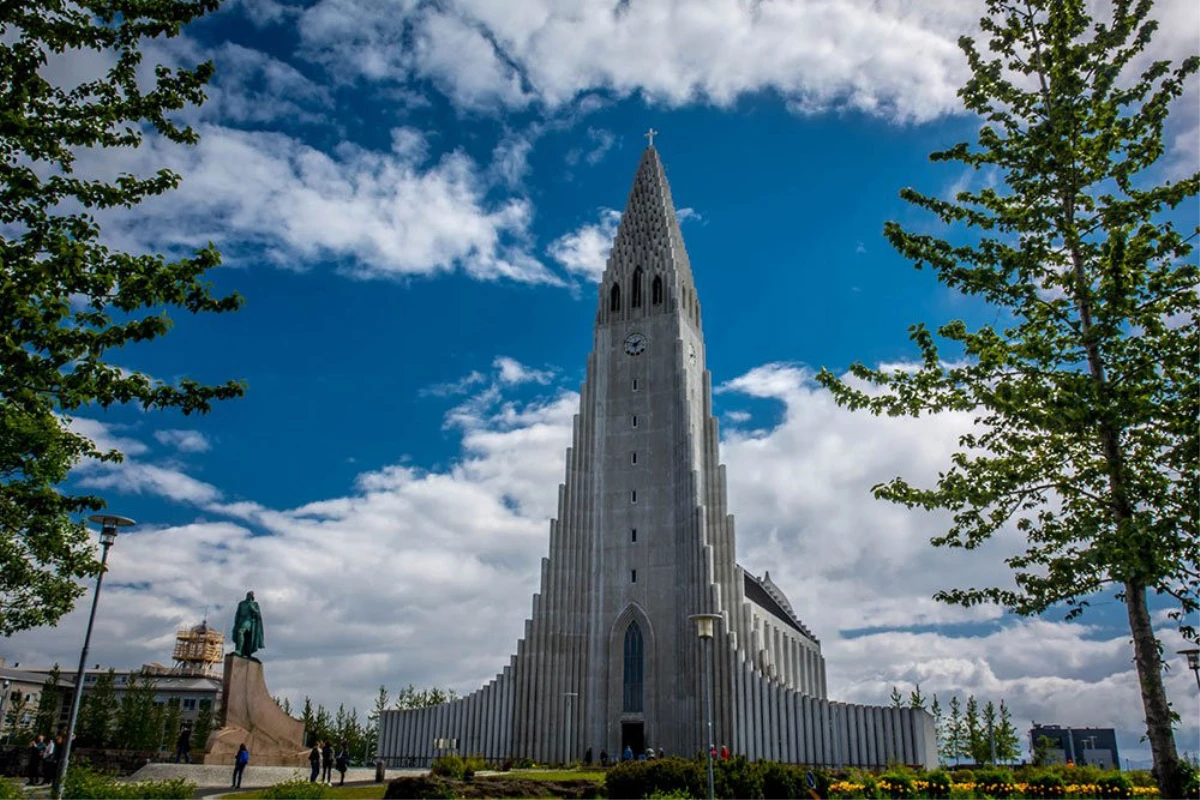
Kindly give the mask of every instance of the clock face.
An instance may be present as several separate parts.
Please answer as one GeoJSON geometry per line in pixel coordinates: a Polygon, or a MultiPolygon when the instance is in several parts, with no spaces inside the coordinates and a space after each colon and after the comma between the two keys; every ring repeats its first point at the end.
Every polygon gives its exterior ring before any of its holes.
{"type": "Polygon", "coordinates": [[[624,341],[624,349],[627,354],[632,355],[638,355],[644,351],[646,347],[646,337],[640,333],[631,333],[624,341]]]}

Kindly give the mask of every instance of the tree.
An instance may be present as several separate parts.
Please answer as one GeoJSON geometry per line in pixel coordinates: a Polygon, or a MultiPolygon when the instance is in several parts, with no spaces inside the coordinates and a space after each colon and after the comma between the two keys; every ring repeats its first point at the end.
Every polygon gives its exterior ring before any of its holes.
{"type": "Polygon", "coordinates": [[[332,726],[331,715],[322,704],[318,704],[315,716],[313,722],[313,732],[316,738],[323,741],[330,741],[334,732],[332,726]]]}
{"type": "Polygon", "coordinates": [[[398,710],[405,710],[430,707],[453,701],[457,698],[456,690],[451,689],[445,690],[435,687],[423,690],[417,690],[413,684],[409,684],[408,686],[400,690],[395,699],[394,708],[398,710]]]}
{"type": "Polygon", "coordinates": [[[970,695],[966,703],[965,712],[963,720],[963,741],[962,754],[970,758],[972,762],[977,765],[986,762],[986,730],[983,726],[979,713],[978,704],[974,696],[970,695]]]}
{"type": "Polygon", "coordinates": [[[305,696],[304,707],[303,705],[301,720],[304,726],[305,738],[304,742],[306,746],[310,745],[315,738],[315,732],[314,728],[315,716],[310,697],[305,696]]]}
{"type": "Polygon", "coordinates": [[[1058,746],[1056,742],[1048,736],[1042,735],[1036,740],[1032,756],[1033,764],[1037,766],[1048,766],[1053,763],[1052,753],[1058,746]]]}
{"type": "Polygon", "coordinates": [[[1003,763],[1010,763],[1019,759],[1021,754],[1021,745],[1019,735],[1012,722],[1010,711],[1002,699],[999,706],[1000,717],[998,726],[995,731],[995,746],[998,760],[1003,763]]]}
{"type": "Polygon", "coordinates": [[[959,39],[972,75],[959,93],[967,109],[985,118],[974,145],[962,142],[930,158],[987,170],[990,186],[945,200],[905,188],[901,197],[934,215],[953,232],[954,242],[887,223],[884,233],[895,248],[919,267],[931,266],[941,283],[995,307],[994,322],[972,331],[964,321],[951,321],[935,331],[953,350],[944,360],[933,333],[921,323],[909,329],[921,361],[914,370],[872,370],[855,363],[850,374],[883,390],[867,392],[823,370],[820,379],[842,405],[900,416],[952,410],[975,414],[976,424],[932,489],[915,487],[900,477],[874,488],[875,496],[908,506],[952,511],[953,525],[934,545],[975,549],[999,531],[1012,525],[1026,537],[1027,549],[1007,559],[1016,587],[948,588],[937,599],[968,606],[989,601],[1026,616],[1065,606],[1074,618],[1096,593],[1112,586],[1126,606],[1156,780],[1163,796],[1183,795],[1159,648],[1147,604],[1149,591],[1173,598],[1184,635],[1194,640],[1196,632],[1182,620],[1197,609],[1200,473],[1197,469],[1200,346],[1198,270],[1189,241],[1172,224],[1172,214],[1194,219],[1200,173],[1172,182],[1153,170],[1163,152],[1163,122],[1200,62],[1194,55],[1177,67],[1157,60],[1134,72],[1157,26],[1148,17],[1152,0],[1113,0],[1108,20],[1093,23],[1082,0],[989,0],[981,28],[988,38],[985,52],[969,36],[959,39]]]}
{"type": "Polygon", "coordinates": [[[191,745],[192,749],[203,750],[206,746],[213,727],[213,717],[211,704],[201,700],[201,705],[197,713],[192,730],[191,745]]]}
{"type": "Polygon", "coordinates": [[[149,675],[138,673],[131,673],[128,677],[124,691],[121,697],[115,720],[114,743],[117,748],[142,751],[156,749],[161,731],[161,718],[155,706],[155,688],[153,680],[149,675]]]}
{"type": "Polygon", "coordinates": [[[966,732],[960,702],[955,694],[950,700],[950,715],[947,727],[944,756],[948,762],[951,758],[957,766],[965,750],[966,732]]]}
{"type": "Polygon", "coordinates": [[[936,693],[932,697],[930,712],[934,718],[935,724],[935,747],[939,760],[939,765],[944,765],[947,760],[945,754],[946,736],[944,715],[936,693]]]}
{"type": "Polygon", "coordinates": [[[893,686],[890,697],[891,707],[896,709],[903,708],[904,706],[903,698],[897,687],[893,686]]]}
{"type": "Polygon", "coordinates": [[[34,726],[35,731],[49,737],[54,737],[58,730],[62,704],[62,694],[59,687],[61,675],[59,666],[56,662],[49,672],[43,684],[39,697],[34,726]]]}
{"type": "Polygon", "coordinates": [[[77,724],[78,738],[80,746],[91,747],[107,747],[110,743],[114,719],[119,705],[115,693],[115,672],[111,669],[97,677],[96,684],[83,696],[77,724]]]}
{"type": "Polygon", "coordinates": [[[995,737],[998,727],[997,709],[993,701],[989,700],[984,706],[981,718],[981,731],[982,735],[978,752],[974,755],[976,763],[988,763],[993,765],[997,763],[998,750],[995,746],[995,737]]]}
{"type": "Polygon", "coordinates": [[[914,685],[916,686],[910,694],[909,703],[909,708],[925,710],[926,697],[921,692],[919,682],[914,685]]]}
{"type": "Polygon", "coordinates": [[[102,243],[94,211],[133,206],[177,186],[180,177],[166,169],[141,177],[126,173],[110,181],[75,172],[76,156],[85,150],[138,147],[147,131],[176,144],[195,144],[196,132],[169,119],[172,112],[204,100],[203,88],[214,72],[211,62],[189,69],[139,69],[143,41],[178,35],[183,25],[216,8],[219,0],[164,0],[152,4],[130,0],[44,0],[36,3],[0,3],[0,118],[0,354],[0,635],[58,622],[84,590],[80,580],[100,570],[86,529],[73,515],[105,507],[101,498],[58,491],[81,458],[120,461],[118,450],[100,451],[92,440],[69,428],[70,415],[82,407],[136,403],[147,409],[176,409],[184,413],[207,412],[213,401],[242,395],[245,387],[235,381],[211,387],[186,377],[173,386],[107,361],[111,351],[162,337],[171,327],[170,308],[192,313],[233,311],[242,305],[240,296],[214,297],[202,276],[221,261],[212,245],[173,263],[159,255],[123,253],[102,243]],[[103,76],[65,87],[51,83],[53,60],[78,51],[98,53],[112,65],[103,76]]]}
{"type": "Polygon", "coordinates": [[[20,742],[30,737],[29,725],[29,712],[26,694],[18,691],[8,704],[5,713],[5,743],[13,741],[20,742]]]}

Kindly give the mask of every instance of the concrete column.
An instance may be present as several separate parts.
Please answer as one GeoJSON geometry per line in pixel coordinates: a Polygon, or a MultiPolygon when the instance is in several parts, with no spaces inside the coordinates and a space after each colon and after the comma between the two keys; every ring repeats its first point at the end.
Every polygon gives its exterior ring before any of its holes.
{"type": "Polygon", "coordinates": [[[894,709],[890,708],[884,708],[882,729],[885,743],[885,763],[889,763],[894,760],[898,760],[900,755],[896,750],[894,736],[895,724],[894,709]]]}
{"type": "Polygon", "coordinates": [[[909,764],[914,764],[918,762],[913,734],[913,724],[915,715],[917,711],[911,708],[901,709],[901,720],[902,740],[904,763],[909,764]]]}
{"type": "Polygon", "coordinates": [[[796,710],[797,710],[798,695],[793,690],[789,689],[784,692],[785,702],[785,713],[784,717],[786,738],[786,745],[785,760],[789,763],[799,763],[798,731],[796,710]]]}
{"type": "Polygon", "coordinates": [[[803,693],[800,697],[801,703],[800,709],[801,739],[802,745],[800,763],[808,765],[818,764],[814,739],[813,700],[809,695],[803,693]]]}

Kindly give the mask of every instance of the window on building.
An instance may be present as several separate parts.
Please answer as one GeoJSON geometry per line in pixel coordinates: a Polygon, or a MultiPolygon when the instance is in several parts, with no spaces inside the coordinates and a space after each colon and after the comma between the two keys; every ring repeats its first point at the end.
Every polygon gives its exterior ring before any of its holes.
{"type": "Polygon", "coordinates": [[[196,710],[197,700],[194,698],[184,698],[182,701],[182,706],[184,710],[196,710]]]}
{"type": "Polygon", "coordinates": [[[637,529],[632,527],[631,532],[631,542],[636,543],[637,541],[637,529]]]}
{"type": "Polygon", "coordinates": [[[663,301],[663,285],[661,276],[656,276],[652,283],[652,305],[660,305],[663,301]]]}
{"type": "Polygon", "coordinates": [[[631,490],[631,503],[636,503],[637,501],[637,494],[636,490],[631,490]]]}
{"type": "Polygon", "coordinates": [[[636,465],[637,463],[637,455],[636,451],[632,451],[634,452],[631,452],[631,464],[636,465]]]}
{"type": "Polygon", "coordinates": [[[201,699],[199,702],[199,708],[203,710],[211,708],[213,701],[210,699],[201,699]]]}
{"type": "Polygon", "coordinates": [[[619,284],[613,284],[610,293],[610,311],[615,312],[620,310],[621,302],[619,284]]]}
{"type": "Polygon", "coordinates": [[[629,625],[624,638],[623,704],[621,709],[625,712],[643,712],[643,638],[637,622],[633,621],[629,625]]]}
{"type": "Polygon", "coordinates": [[[638,391],[638,379],[634,378],[632,381],[632,390],[634,391],[638,391]]]}
{"type": "Polygon", "coordinates": [[[637,415],[632,415],[632,427],[636,428],[637,426],[638,428],[638,420],[637,415]]]}
{"type": "Polygon", "coordinates": [[[632,570],[631,571],[631,583],[636,583],[637,581],[637,573],[636,569],[632,570]]]}
{"type": "Polygon", "coordinates": [[[642,270],[639,266],[634,272],[631,287],[631,307],[636,308],[640,308],[642,304],[642,270]]]}

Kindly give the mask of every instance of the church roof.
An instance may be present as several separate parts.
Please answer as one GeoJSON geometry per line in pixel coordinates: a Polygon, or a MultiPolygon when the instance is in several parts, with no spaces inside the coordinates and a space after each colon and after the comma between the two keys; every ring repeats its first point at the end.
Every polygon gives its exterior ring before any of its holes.
{"type": "Polygon", "coordinates": [[[638,266],[647,272],[676,273],[681,281],[691,288],[693,284],[691,269],[664,168],[655,148],[649,145],[643,152],[610,254],[605,275],[605,281],[612,281],[617,274],[628,275],[638,266]]]}
{"type": "Polygon", "coordinates": [[[769,576],[761,580],[743,568],[744,580],[744,591],[746,598],[758,605],[781,621],[815,642],[816,638],[789,610],[785,609],[784,605],[790,606],[780,590],[774,584],[769,582],[769,576]],[[780,596],[778,601],[774,595],[780,596]]]}

